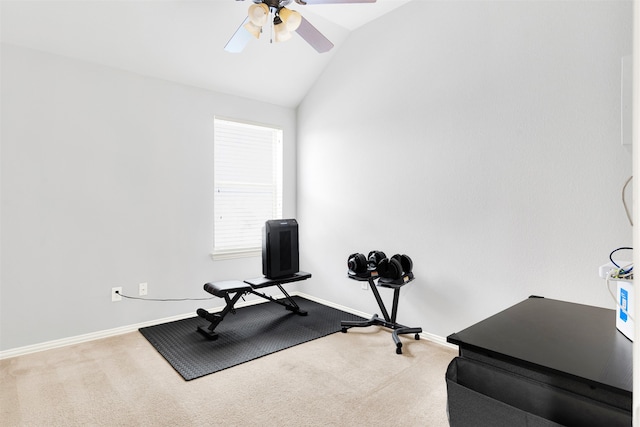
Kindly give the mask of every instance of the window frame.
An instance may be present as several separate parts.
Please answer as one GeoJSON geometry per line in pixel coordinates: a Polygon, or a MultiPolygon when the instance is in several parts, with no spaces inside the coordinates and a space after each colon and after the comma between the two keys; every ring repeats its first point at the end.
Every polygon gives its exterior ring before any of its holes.
{"type": "MultiPolygon", "coordinates": [[[[283,215],[284,179],[284,131],[281,126],[221,116],[214,116],[214,153],[213,164],[214,168],[213,191],[214,204],[213,209],[213,248],[210,255],[213,260],[221,260],[257,256],[261,255],[261,231],[265,221],[269,219],[281,219],[283,215]],[[221,167],[216,156],[219,149],[216,136],[221,122],[228,122],[232,126],[246,126],[250,128],[261,128],[269,130],[273,133],[270,151],[272,156],[276,156],[272,159],[271,183],[259,182],[235,182],[222,180],[217,176],[218,167],[221,167]],[[220,224],[217,217],[219,205],[216,201],[216,194],[221,186],[239,188],[264,188],[274,193],[270,208],[265,207],[265,211],[271,209],[271,215],[260,221],[261,225],[257,231],[260,237],[257,245],[230,248],[229,246],[220,246],[220,242],[216,242],[217,233],[220,233],[220,224]]],[[[230,228],[235,231],[238,228],[230,228]]]]}

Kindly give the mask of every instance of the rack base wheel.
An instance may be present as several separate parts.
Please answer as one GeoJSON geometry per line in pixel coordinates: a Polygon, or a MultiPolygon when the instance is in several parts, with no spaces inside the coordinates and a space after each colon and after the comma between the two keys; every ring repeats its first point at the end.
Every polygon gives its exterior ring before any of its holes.
{"type": "Polygon", "coordinates": [[[420,336],[417,332],[415,335],[415,340],[420,340],[420,336]]]}
{"type": "Polygon", "coordinates": [[[396,347],[396,354],[402,354],[402,344],[401,342],[397,342],[396,347]]]}

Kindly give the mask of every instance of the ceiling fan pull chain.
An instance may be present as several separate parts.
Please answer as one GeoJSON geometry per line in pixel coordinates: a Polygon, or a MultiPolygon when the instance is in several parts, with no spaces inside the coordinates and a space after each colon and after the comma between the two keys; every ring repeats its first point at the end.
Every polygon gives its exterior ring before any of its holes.
{"type": "Polygon", "coordinates": [[[275,16],[274,9],[272,8],[270,8],[271,15],[270,24],[270,44],[274,43],[273,42],[274,28],[274,22],[275,16]]]}

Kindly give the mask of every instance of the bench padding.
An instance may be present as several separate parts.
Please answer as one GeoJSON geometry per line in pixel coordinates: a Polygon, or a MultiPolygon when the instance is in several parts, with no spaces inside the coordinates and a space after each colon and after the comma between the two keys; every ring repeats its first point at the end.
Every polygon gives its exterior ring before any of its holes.
{"type": "Polygon", "coordinates": [[[204,285],[204,290],[211,294],[219,297],[223,297],[229,293],[232,292],[246,291],[251,290],[251,286],[248,284],[241,281],[221,281],[217,282],[209,282],[204,285]]]}

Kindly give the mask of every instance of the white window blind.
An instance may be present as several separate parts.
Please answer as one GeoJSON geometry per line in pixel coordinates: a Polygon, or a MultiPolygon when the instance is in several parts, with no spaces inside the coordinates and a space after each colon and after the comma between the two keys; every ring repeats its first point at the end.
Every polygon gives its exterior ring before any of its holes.
{"type": "Polygon", "coordinates": [[[253,255],[261,251],[262,229],[266,220],[282,218],[282,129],[215,118],[214,123],[214,243],[213,258],[220,258],[253,255]]]}

